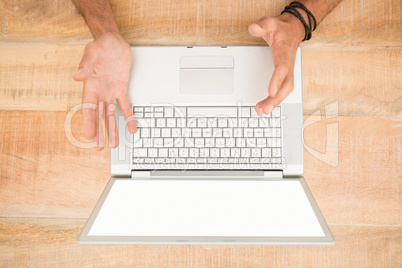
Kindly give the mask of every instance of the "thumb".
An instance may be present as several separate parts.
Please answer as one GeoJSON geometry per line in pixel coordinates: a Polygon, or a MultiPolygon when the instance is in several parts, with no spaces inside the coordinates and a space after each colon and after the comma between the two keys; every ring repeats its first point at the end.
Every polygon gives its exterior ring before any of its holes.
{"type": "Polygon", "coordinates": [[[79,65],[79,70],[74,74],[73,79],[77,81],[82,81],[86,80],[90,76],[93,71],[98,55],[92,50],[90,45],[86,45],[88,46],[85,49],[84,54],[81,61],[79,65]]]}
{"type": "Polygon", "coordinates": [[[248,30],[251,35],[257,37],[261,37],[265,34],[265,30],[258,24],[257,23],[253,23],[249,25],[248,30]]]}

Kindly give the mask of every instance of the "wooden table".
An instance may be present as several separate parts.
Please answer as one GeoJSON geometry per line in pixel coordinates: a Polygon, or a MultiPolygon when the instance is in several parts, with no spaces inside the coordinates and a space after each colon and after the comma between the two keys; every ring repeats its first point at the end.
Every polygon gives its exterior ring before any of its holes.
{"type": "MultiPolygon", "coordinates": [[[[307,127],[304,132],[306,147],[323,153],[326,147],[326,128],[331,124],[339,132],[337,164],[333,166],[305,151],[305,177],[336,239],[335,246],[88,246],[77,245],[77,237],[109,178],[109,149],[99,152],[87,149],[79,149],[68,142],[64,133],[64,120],[69,109],[81,101],[82,84],[72,81],[86,43],[92,38],[82,18],[69,0],[20,1],[0,0],[0,263],[0,267],[89,266],[104,266],[127,265],[142,267],[269,267],[273,266],[386,267],[401,267],[402,229],[401,225],[402,49],[401,1],[397,0],[380,1],[372,0],[344,0],[318,27],[311,40],[303,44],[303,64],[304,110],[305,120],[322,120],[307,127]],[[317,118],[316,111],[324,112],[325,107],[338,107],[327,111],[327,117],[317,118]]],[[[252,0],[198,1],[112,0],[112,8],[122,34],[131,45],[264,45],[263,41],[248,35],[247,26],[263,15],[278,15],[288,2],[282,0],[264,1],[252,0]]],[[[78,139],[83,140],[82,117],[78,114],[73,119],[73,132],[78,139]]]]}

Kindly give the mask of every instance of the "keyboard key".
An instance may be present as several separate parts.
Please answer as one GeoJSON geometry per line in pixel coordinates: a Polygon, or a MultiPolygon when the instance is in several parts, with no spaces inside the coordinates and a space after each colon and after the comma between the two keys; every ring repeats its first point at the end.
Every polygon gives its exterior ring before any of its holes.
{"type": "Polygon", "coordinates": [[[168,157],[168,149],[166,148],[160,148],[159,147],[158,152],[159,157],[168,157]]]}
{"type": "Polygon", "coordinates": [[[234,136],[232,134],[232,128],[223,128],[222,133],[223,131],[223,137],[230,137],[234,136]]]}
{"type": "Polygon", "coordinates": [[[163,139],[164,141],[164,145],[162,146],[167,147],[173,147],[174,144],[173,139],[174,138],[165,138],[163,139]]]}
{"type": "Polygon", "coordinates": [[[254,135],[254,129],[252,128],[244,128],[243,130],[244,134],[243,132],[244,137],[253,137],[254,135]]]}
{"type": "Polygon", "coordinates": [[[207,119],[205,118],[197,118],[197,127],[200,128],[206,128],[207,126],[207,119]]]}
{"type": "Polygon", "coordinates": [[[205,138],[205,147],[215,147],[215,139],[213,138],[205,138]]]}
{"type": "Polygon", "coordinates": [[[151,157],[158,157],[158,149],[156,148],[149,148],[148,151],[148,156],[151,157]]]}
{"type": "Polygon", "coordinates": [[[208,120],[207,124],[209,128],[216,128],[217,126],[217,118],[208,118],[208,120]]]}
{"type": "Polygon", "coordinates": [[[199,149],[197,148],[191,148],[190,147],[189,152],[190,157],[198,157],[199,155],[199,149]]]}
{"type": "Polygon", "coordinates": [[[161,138],[154,138],[153,141],[155,147],[163,147],[164,145],[163,139],[161,138]]]}
{"type": "Polygon", "coordinates": [[[271,113],[271,116],[274,117],[280,117],[280,107],[275,108],[271,113]]]}
{"type": "Polygon", "coordinates": [[[222,128],[226,128],[228,126],[227,121],[227,119],[225,118],[218,118],[218,127],[222,128]]]}
{"type": "Polygon", "coordinates": [[[172,137],[180,137],[182,136],[181,129],[179,128],[172,128],[171,131],[172,137]]]}
{"type": "Polygon", "coordinates": [[[215,146],[218,147],[225,147],[226,145],[225,138],[216,138],[215,141],[215,146]]]}
{"type": "Polygon", "coordinates": [[[174,138],[174,147],[184,147],[184,138],[178,137],[180,138],[174,138]]]}
{"type": "Polygon", "coordinates": [[[209,148],[200,148],[199,151],[200,157],[209,157],[209,148]]]}
{"type": "Polygon", "coordinates": [[[171,137],[171,129],[169,128],[162,128],[161,131],[161,136],[164,137],[171,137]]]}
{"type": "Polygon", "coordinates": [[[280,118],[270,118],[270,127],[272,127],[279,128],[280,126],[280,118]]]}
{"type": "Polygon", "coordinates": [[[201,137],[202,135],[202,129],[200,128],[192,128],[192,137],[201,137]]]}
{"type": "Polygon", "coordinates": [[[164,114],[162,113],[158,113],[156,112],[153,114],[155,118],[160,118],[164,117],[164,114]]]}
{"type": "Polygon", "coordinates": [[[244,138],[236,138],[236,147],[243,148],[241,147],[246,147],[246,139],[244,138]]]}
{"type": "Polygon", "coordinates": [[[203,128],[202,131],[202,136],[205,137],[212,137],[212,128],[203,128]]]}
{"type": "Polygon", "coordinates": [[[195,147],[204,147],[204,138],[195,138],[194,141],[195,147]]]}
{"type": "Polygon", "coordinates": [[[226,138],[226,147],[231,148],[229,147],[234,147],[236,146],[236,142],[235,138],[226,138]]]}
{"type": "Polygon", "coordinates": [[[219,137],[223,137],[222,128],[214,128],[212,129],[213,133],[212,131],[212,136],[216,138],[219,137]]]}
{"type": "Polygon", "coordinates": [[[251,152],[250,148],[241,148],[241,157],[250,157],[251,153],[251,152]]]}
{"type": "Polygon", "coordinates": [[[171,158],[178,157],[179,155],[178,148],[169,148],[169,157],[171,158]]]}
{"type": "Polygon", "coordinates": [[[135,157],[147,157],[148,155],[147,149],[145,148],[134,148],[133,155],[135,157]]]}
{"type": "Polygon", "coordinates": [[[258,124],[259,118],[249,118],[249,120],[248,127],[253,128],[259,127],[258,126],[258,124]]]}
{"type": "Polygon", "coordinates": [[[151,131],[151,137],[157,138],[161,137],[161,129],[159,128],[151,128],[150,133],[151,131]]]}
{"type": "Polygon", "coordinates": [[[241,155],[240,148],[231,148],[231,157],[240,157],[241,155]]]}
{"type": "Polygon", "coordinates": [[[141,134],[141,138],[146,138],[151,136],[150,133],[150,129],[148,128],[141,128],[140,130],[141,134]]]}
{"type": "Polygon", "coordinates": [[[237,108],[235,107],[187,107],[188,117],[201,116],[209,117],[222,116],[233,117],[237,117],[237,108]]]}
{"type": "Polygon", "coordinates": [[[262,157],[271,157],[271,148],[262,148],[262,157]]]}
{"type": "Polygon", "coordinates": [[[258,119],[258,126],[261,128],[268,128],[269,126],[269,119],[271,118],[261,117],[259,118],[258,119]]]}
{"type": "Polygon", "coordinates": [[[185,138],[184,144],[185,144],[184,146],[189,148],[194,147],[194,138],[185,138]]]}
{"type": "Polygon", "coordinates": [[[219,157],[220,155],[219,156],[220,151],[219,148],[210,148],[210,157],[219,157]]]}
{"type": "Polygon", "coordinates": [[[246,146],[249,147],[255,147],[257,146],[256,142],[256,138],[246,138],[246,146]]]}
{"type": "Polygon", "coordinates": [[[233,131],[233,137],[243,137],[243,128],[234,128],[233,131]]]}
{"type": "Polygon", "coordinates": [[[248,127],[249,119],[250,118],[240,118],[240,123],[239,127],[244,127],[242,128],[247,127],[248,127]]]}
{"type": "Polygon", "coordinates": [[[154,107],[154,111],[159,113],[163,113],[164,111],[163,107],[154,107]]]}
{"type": "Polygon", "coordinates": [[[192,128],[198,127],[197,126],[197,119],[195,118],[190,118],[187,122],[187,127],[192,128]]]}
{"type": "MultiPolygon", "coordinates": [[[[239,117],[248,117],[246,118],[250,117],[250,107],[239,107],[239,117]]],[[[252,109],[254,109],[253,107],[252,109]]]]}
{"type": "Polygon", "coordinates": [[[261,149],[259,148],[252,148],[251,151],[251,156],[254,157],[261,157],[261,149]]]}
{"type": "Polygon", "coordinates": [[[256,128],[258,129],[254,129],[254,137],[263,137],[264,135],[264,130],[261,128],[256,128]]]}
{"type": "Polygon", "coordinates": [[[230,157],[230,149],[228,148],[224,148],[220,150],[220,156],[223,157],[230,157]]]}
{"type": "Polygon", "coordinates": [[[166,127],[166,119],[164,118],[157,118],[156,121],[156,127],[158,127],[162,128],[166,127]]]}
{"type": "Polygon", "coordinates": [[[153,139],[151,138],[142,138],[143,143],[143,147],[153,147],[153,139]]]}
{"type": "Polygon", "coordinates": [[[257,138],[256,141],[256,146],[259,147],[265,147],[267,146],[266,139],[264,138],[257,138]]]}
{"type": "Polygon", "coordinates": [[[174,117],[174,111],[173,107],[165,107],[164,110],[164,117],[168,118],[170,117],[174,117]]]}
{"type": "Polygon", "coordinates": [[[166,127],[172,128],[176,127],[176,119],[174,118],[167,118],[166,121],[166,127]]]}
{"type": "Polygon", "coordinates": [[[281,157],[281,149],[279,148],[272,148],[272,156],[275,157],[281,157]]]}
{"type": "Polygon", "coordinates": [[[228,127],[233,128],[238,126],[238,118],[228,118],[228,127]]]}

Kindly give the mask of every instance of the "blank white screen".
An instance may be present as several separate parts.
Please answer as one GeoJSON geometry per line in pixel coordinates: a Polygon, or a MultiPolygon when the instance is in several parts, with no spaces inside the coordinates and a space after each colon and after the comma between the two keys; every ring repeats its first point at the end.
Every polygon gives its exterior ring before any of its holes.
{"type": "Polygon", "coordinates": [[[250,236],[323,237],[324,233],[310,204],[300,182],[292,180],[271,181],[179,180],[124,180],[116,180],[89,232],[88,236],[250,236]]]}

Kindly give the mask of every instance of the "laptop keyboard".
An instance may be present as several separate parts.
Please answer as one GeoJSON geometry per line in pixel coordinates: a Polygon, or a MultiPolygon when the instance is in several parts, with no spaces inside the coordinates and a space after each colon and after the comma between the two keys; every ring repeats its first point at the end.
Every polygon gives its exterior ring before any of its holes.
{"type": "Polygon", "coordinates": [[[253,106],[210,107],[194,106],[135,106],[134,111],[138,129],[133,138],[133,170],[171,169],[264,169],[276,167],[282,164],[281,135],[281,106],[277,107],[268,115],[258,116],[253,106]]]}

